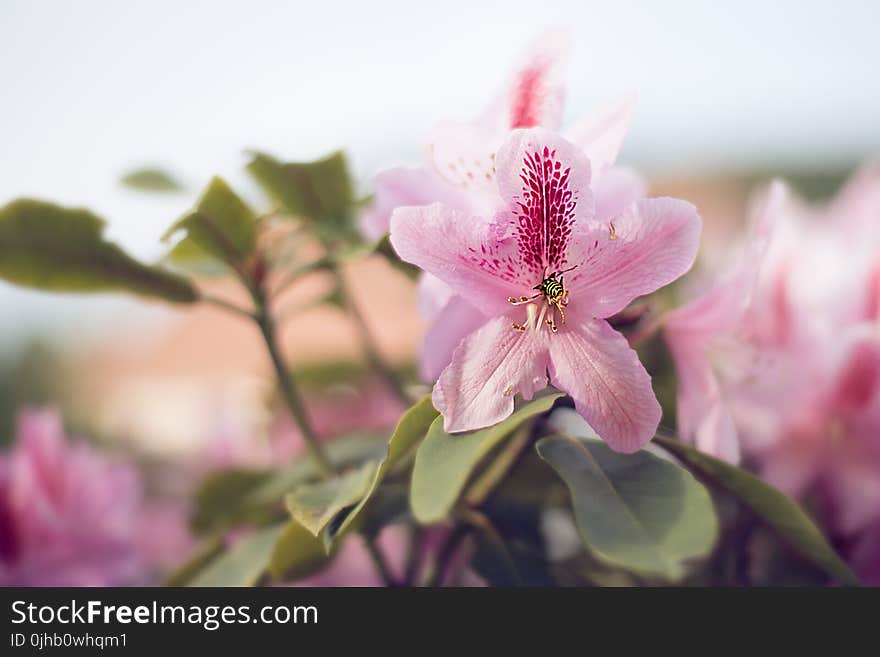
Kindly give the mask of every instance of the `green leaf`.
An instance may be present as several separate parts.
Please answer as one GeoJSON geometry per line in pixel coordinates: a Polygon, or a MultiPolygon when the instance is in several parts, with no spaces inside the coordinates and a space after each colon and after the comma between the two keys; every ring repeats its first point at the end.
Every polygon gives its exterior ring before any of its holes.
{"type": "MultiPolygon", "coordinates": [[[[191,241],[197,247],[212,257],[229,264],[241,264],[250,256],[255,244],[255,214],[222,179],[215,177],[203,194],[194,210],[174,224],[163,237],[165,241],[180,230],[187,234],[183,241],[191,241]]],[[[190,249],[186,253],[191,256],[194,250],[190,249]]]]}
{"type": "Polygon", "coordinates": [[[361,512],[371,500],[385,477],[407,454],[411,452],[425,436],[432,422],[439,414],[433,406],[430,395],[426,395],[403,414],[389,440],[385,457],[381,462],[369,486],[360,500],[341,522],[331,522],[325,530],[325,541],[331,544],[348,530],[358,518],[361,512]]]}
{"type": "Polygon", "coordinates": [[[188,280],[161,268],[140,263],[103,237],[104,221],[87,210],[65,208],[43,201],[20,199],[0,208],[0,277],[19,285],[52,291],[75,292],[124,291],[180,303],[190,303],[197,300],[199,294],[188,280]]]}
{"type": "Polygon", "coordinates": [[[235,468],[212,473],[206,477],[197,490],[195,498],[196,504],[194,513],[191,519],[191,524],[194,530],[201,533],[222,528],[249,520],[257,520],[260,516],[259,510],[241,505],[240,501],[267,481],[271,474],[266,471],[240,468],[235,468]]]}
{"type": "MultiPolygon", "coordinates": [[[[320,479],[321,470],[311,455],[307,455],[288,466],[271,474],[266,481],[244,496],[239,503],[244,508],[257,508],[270,504],[278,504],[288,494],[304,483],[320,479]]],[[[360,465],[370,460],[377,460],[381,458],[384,445],[376,435],[355,435],[337,438],[325,444],[325,448],[331,461],[338,470],[360,465]]]]}
{"type": "Polygon", "coordinates": [[[321,159],[310,162],[281,162],[266,154],[256,153],[247,167],[249,171],[268,194],[280,203],[286,212],[296,217],[314,220],[324,240],[337,241],[341,237],[349,237],[353,231],[351,224],[355,206],[355,196],[346,158],[343,152],[337,151],[321,159]]]}
{"type": "Polygon", "coordinates": [[[218,277],[227,275],[231,272],[227,265],[214,257],[190,239],[182,239],[162,258],[162,263],[174,268],[193,275],[208,277],[218,277]]]}
{"type": "Polygon", "coordinates": [[[122,184],[138,191],[148,192],[169,193],[174,193],[182,191],[184,187],[177,179],[167,172],[161,169],[153,167],[144,167],[127,172],[120,180],[122,184]]]}
{"type": "Polygon", "coordinates": [[[299,523],[293,520],[288,523],[275,545],[268,566],[268,570],[274,581],[293,581],[309,575],[323,568],[331,559],[325,551],[322,541],[314,536],[299,523]]]}
{"type": "Polygon", "coordinates": [[[474,568],[494,586],[521,586],[523,582],[513,558],[503,538],[487,517],[481,514],[469,514],[466,518],[467,522],[476,530],[477,536],[476,551],[474,555],[474,568]]]}
{"type": "Polygon", "coordinates": [[[285,523],[259,529],[242,539],[231,549],[225,552],[205,567],[193,580],[191,585],[204,587],[217,586],[255,586],[265,573],[278,541],[289,523],[285,523]]]}
{"type": "Polygon", "coordinates": [[[819,529],[799,505],[755,475],[699,451],[676,440],[657,436],[654,441],[702,476],[718,485],[730,493],[804,557],[843,584],[859,586],[860,580],[840,558],[829,544],[819,529]]]}
{"type": "Polygon", "coordinates": [[[216,536],[207,540],[184,562],[167,575],[164,582],[164,586],[186,586],[209,564],[223,552],[224,543],[221,537],[216,536]]]}
{"type": "Polygon", "coordinates": [[[571,493],[576,524],[580,535],[586,546],[601,559],[639,573],[677,580],[684,576],[687,562],[708,555],[717,539],[718,524],[710,494],[686,469],[643,450],[630,455],[616,453],[599,441],[556,435],[542,438],[536,445],[537,453],[560,475],[571,493]]]}
{"type": "MultiPolygon", "coordinates": [[[[284,511],[283,503],[284,496],[305,482],[320,479],[321,470],[309,454],[293,463],[275,471],[235,468],[212,473],[202,483],[196,495],[197,504],[193,518],[194,528],[202,531],[223,529],[245,522],[262,522],[284,511]]],[[[325,444],[330,460],[338,467],[343,468],[358,465],[368,460],[381,458],[384,443],[372,435],[357,435],[338,438],[325,444]]]]}
{"type": "Polygon", "coordinates": [[[292,516],[317,538],[320,532],[344,510],[349,510],[361,500],[366,493],[379,467],[379,462],[372,460],[363,464],[360,468],[317,483],[303,486],[286,496],[285,501],[292,516]]]}
{"type": "Polygon", "coordinates": [[[549,411],[556,400],[563,396],[560,392],[554,392],[520,405],[509,418],[489,428],[461,434],[448,434],[443,429],[443,418],[439,417],[432,423],[425,439],[417,451],[412,478],[410,500],[414,515],[422,524],[431,524],[443,520],[455,504],[473,471],[488,453],[505,439],[521,424],[533,417],[549,411]]]}

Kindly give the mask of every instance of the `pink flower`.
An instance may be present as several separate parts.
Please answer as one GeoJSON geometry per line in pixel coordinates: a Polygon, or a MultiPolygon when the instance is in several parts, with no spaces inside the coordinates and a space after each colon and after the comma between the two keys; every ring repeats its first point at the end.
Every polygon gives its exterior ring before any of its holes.
{"type": "MultiPolygon", "coordinates": [[[[139,475],[131,466],[109,461],[84,442],[67,442],[57,413],[50,411],[25,410],[19,417],[15,444],[11,452],[0,456],[0,584],[22,586],[100,586],[144,583],[159,560],[141,550],[140,539],[148,534],[155,545],[166,545],[167,514],[163,514],[163,523],[159,526],[141,517],[143,508],[139,475]]],[[[171,531],[179,537],[183,521],[182,513],[171,531]]]]}
{"type": "MultiPolygon", "coordinates": [[[[739,261],[707,292],[670,314],[666,322],[666,338],[676,363],[679,381],[677,418],[682,439],[695,443],[701,450],[733,462],[739,461],[740,447],[737,430],[728,404],[727,385],[742,390],[744,402],[756,385],[762,387],[757,396],[759,401],[769,396],[768,386],[779,379],[778,370],[771,372],[768,363],[778,363],[777,353],[781,347],[778,336],[787,330],[787,303],[772,283],[777,277],[769,247],[773,235],[780,227],[774,222],[786,192],[782,184],[775,184],[759,204],[753,220],[752,235],[739,261]],[[759,287],[767,291],[763,296],[757,293],[759,287]]],[[[764,422],[766,414],[758,413],[752,418],[764,422]]]]}
{"type": "MultiPolygon", "coordinates": [[[[558,129],[563,108],[564,92],[561,77],[567,55],[566,35],[553,32],[543,36],[527,50],[500,93],[475,121],[442,121],[435,129],[429,141],[429,163],[425,167],[392,169],[379,174],[375,181],[375,201],[372,208],[362,216],[362,230],[369,239],[377,239],[389,230],[391,213],[399,206],[425,206],[437,202],[461,211],[468,217],[492,217],[499,208],[495,170],[496,152],[513,129],[537,127],[558,129]]],[[[623,141],[634,105],[634,97],[629,96],[607,106],[594,115],[574,125],[566,136],[582,148],[591,161],[595,219],[609,221],[631,203],[644,196],[645,186],[641,177],[632,170],[612,166],[623,141]]],[[[419,292],[420,308],[423,315],[433,321],[442,310],[442,326],[434,322],[426,336],[420,359],[420,374],[425,381],[434,381],[448,364],[458,343],[479,325],[479,313],[463,298],[454,295],[448,286],[426,273],[422,278],[419,292]]]]}
{"type": "Polygon", "coordinates": [[[880,258],[880,167],[865,167],[832,202],[811,208],[779,184],[773,186],[757,218],[755,233],[740,262],[715,287],[670,316],[666,334],[679,374],[679,434],[705,451],[735,463],[743,454],[758,463],[763,477],[794,497],[811,493],[821,501],[830,529],[849,538],[880,521],[880,314],[878,310],[878,269],[880,258]]]}
{"type": "MultiPolygon", "coordinates": [[[[299,587],[381,587],[385,585],[372,560],[363,539],[360,535],[353,535],[346,538],[332,562],[321,571],[297,581],[292,585],[299,587]]],[[[382,531],[376,541],[377,545],[387,560],[392,576],[399,579],[403,576],[406,565],[407,538],[405,528],[392,526],[382,531]]]]}
{"type": "MultiPolygon", "coordinates": [[[[476,328],[461,340],[434,388],[433,403],[443,413],[445,430],[455,432],[487,427],[507,417],[513,410],[515,393],[529,399],[549,383],[571,395],[579,412],[614,450],[634,452],[653,437],[661,415],[648,375],[625,340],[604,321],[641,295],[647,294],[680,277],[692,264],[699,240],[700,220],[693,206],[670,198],[646,199],[631,204],[610,222],[597,220],[591,181],[591,165],[581,148],[544,129],[514,130],[498,152],[496,166],[500,210],[494,217],[474,218],[441,204],[396,210],[392,218],[391,241],[399,256],[444,281],[464,303],[469,303],[476,328]]],[[[446,311],[436,320],[442,325],[446,311]]]]}
{"type": "Polygon", "coordinates": [[[880,521],[862,533],[849,551],[848,560],[865,585],[876,587],[880,586],[880,521]]]}

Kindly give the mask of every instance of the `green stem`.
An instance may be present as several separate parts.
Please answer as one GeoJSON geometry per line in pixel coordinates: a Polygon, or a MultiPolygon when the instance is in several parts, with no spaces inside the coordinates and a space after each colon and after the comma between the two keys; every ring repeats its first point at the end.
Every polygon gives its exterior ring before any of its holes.
{"type": "Polygon", "coordinates": [[[271,294],[273,298],[280,295],[305,275],[326,269],[329,266],[330,260],[326,255],[291,271],[276,285],[271,294]]]}
{"type": "Polygon", "coordinates": [[[410,525],[409,531],[405,570],[403,585],[408,587],[414,584],[421,563],[422,549],[421,551],[422,533],[421,528],[416,525],[410,525]]]}
{"type": "Polygon", "coordinates": [[[460,545],[471,531],[471,526],[459,525],[452,530],[440,550],[436,559],[429,570],[426,574],[425,581],[427,586],[434,587],[440,586],[444,580],[447,573],[448,568],[460,545]]]}
{"type": "Polygon", "coordinates": [[[391,587],[396,587],[397,583],[389,567],[384,555],[377,545],[373,537],[364,536],[364,542],[370,557],[375,565],[376,569],[386,586],[391,587]]]}
{"type": "Polygon", "coordinates": [[[201,300],[206,303],[250,319],[254,319],[254,316],[252,312],[238,306],[233,303],[212,295],[202,295],[201,300]]]}
{"type": "Polygon", "coordinates": [[[255,296],[256,313],[255,318],[259,326],[275,370],[282,396],[286,405],[299,428],[303,438],[322,473],[325,478],[332,476],[335,470],[308,418],[300,392],[280,352],[276,336],[275,324],[270,312],[262,289],[257,288],[255,296]]]}
{"type": "Polygon", "coordinates": [[[369,328],[362,314],[348,291],[344,278],[339,269],[333,269],[336,284],[348,312],[355,324],[361,338],[363,349],[369,365],[375,372],[385,380],[392,391],[407,407],[415,401],[405,390],[403,385],[396,373],[385,361],[381,354],[369,328]]]}
{"type": "Polygon", "coordinates": [[[481,506],[509,472],[520,456],[530,437],[533,423],[528,423],[519,429],[495,459],[491,462],[470,487],[465,497],[467,504],[473,507],[481,506]]]}

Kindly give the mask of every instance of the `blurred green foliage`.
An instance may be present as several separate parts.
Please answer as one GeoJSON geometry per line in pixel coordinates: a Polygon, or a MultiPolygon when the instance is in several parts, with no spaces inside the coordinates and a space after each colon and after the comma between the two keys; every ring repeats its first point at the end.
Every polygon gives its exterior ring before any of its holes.
{"type": "Polygon", "coordinates": [[[103,237],[105,222],[90,211],[80,208],[67,208],[38,200],[18,199],[0,209],[0,277],[18,285],[52,291],[81,292],[124,291],[140,295],[156,297],[175,303],[190,303],[197,300],[198,293],[189,281],[161,268],[140,263],[103,237]]]}
{"type": "Polygon", "coordinates": [[[357,201],[346,157],[342,151],[337,151],[323,158],[309,162],[282,162],[266,154],[255,153],[247,169],[268,195],[281,205],[284,211],[294,217],[308,221],[321,241],[328,247],[359,242],[361,237],[354,224],[357,201]]]}
{"type": "Polygon", "coordinates": [[[176,193],[184,190],[185,186],[181,183],[170,173],[162,169],[155,167],[142,167],[128,172],[121,177],[120,182],[125,186],[138,191],[156,193],[176,193]]]}

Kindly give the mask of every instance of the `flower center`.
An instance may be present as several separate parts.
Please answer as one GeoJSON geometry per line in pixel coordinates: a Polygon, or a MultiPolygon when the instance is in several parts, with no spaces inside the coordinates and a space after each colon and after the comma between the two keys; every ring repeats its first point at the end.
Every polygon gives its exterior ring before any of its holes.
{"type": "Polygon", "coordinates": [[[546,323],[553,333],[557,333],[556,312],[560,314],[561,324],[565,323],[565,308],[569,305],[568,291],[565,287],[562,275],[575,268],[574,266],[564,270],[552,272],[549,276],[545,276],[541,282],[533,288],[537,293],[531,296],[508,297],[508,302],[514,305],[529,304],[527,310],[527,320],[525,324],[512,323],[514,330],[525,331],[531,326],[537,333],[546,323]],[[540,300],[540,314],[537,310],[536,300],[540,300]]]}

